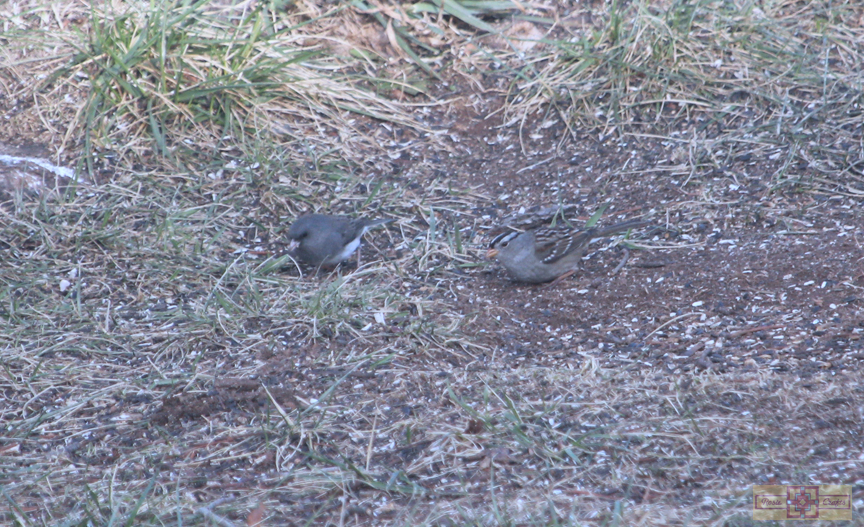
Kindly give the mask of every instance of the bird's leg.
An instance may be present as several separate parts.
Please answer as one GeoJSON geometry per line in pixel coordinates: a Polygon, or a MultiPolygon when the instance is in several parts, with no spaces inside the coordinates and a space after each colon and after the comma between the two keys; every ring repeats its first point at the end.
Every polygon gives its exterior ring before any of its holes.
{"type": "Polygon", "coordinates": [[[320,263],[315,269],[315,276],[319,276],[323,273],[329,275],[333,275],[338,268],[339,268],[339,264],[334,265],[330,264],[320,263]]]}
{"type": "Polygon", "coordinates": [[[629,251],[625,246],[624,251],[624,255],[621,261],[618,265],[613,271],[611,276],[615,276],[624,266],[627,262],[629,258],[629,251]]]}
{"type": "Polygon", "coordinates": [[[576,271],[576,269],[572,269],[566,272],[547,284],[540,287],[544,289],[551,287],[557,284],[561,281],[573,275],[576,271]]]}
{"type": "Polygon", "coordinates": [[[332,267],[323,267],[323,266],[320,268],[327,270],[328,274],[328,279],[331,279],[340,274],[340,267],[338,263],[337,265],[336,265],[332,267]]]}

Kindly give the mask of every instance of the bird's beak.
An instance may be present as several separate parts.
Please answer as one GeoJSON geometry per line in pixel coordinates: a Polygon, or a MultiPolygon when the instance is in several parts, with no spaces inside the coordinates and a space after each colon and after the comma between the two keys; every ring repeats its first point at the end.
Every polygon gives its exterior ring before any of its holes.
{"type": "Polygon", "coordinates": [[[299,247],[300,243],[298,240],[292,239],[289,243],[287,247],[288,252],[289,251],[293,251],[299,247]]]}
{"type": "Polygon", "coordinates": [[[499,253],[500,252],[496,249],[489,249],[486,254],[487,259],[492,259],[496,257],[499,253]]]}

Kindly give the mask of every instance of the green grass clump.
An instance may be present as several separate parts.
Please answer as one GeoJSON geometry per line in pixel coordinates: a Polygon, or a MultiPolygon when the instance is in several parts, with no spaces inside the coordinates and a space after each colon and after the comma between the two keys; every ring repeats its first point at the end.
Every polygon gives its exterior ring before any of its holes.
{"type": "Polygon", "coordinates": [[[574,25],[567,38],[547,41],[552,48],[544,67],[529,78],[514,80],[507,109],[509,120],[526,123],[529,115],[546,119],[563,117],[570,129],[601,127],[603,135],[654,134],[669,135],[668,140],[690,146],[694,169],[713,170],[729,165],[734,159],[779,148],[786,152],[787,162],[775,175],[781,182],[795,164],[813,166],[821,175],[810,179],[809,184],[845,185],[850,195],[859,195],[850,182],[848,172],[837,168],[847,163],[846,148],[831,146],[857,141],[864,98],[864,78],[858,70],[847,65],[864,61],[864,44],[850,24],[862,15],[860,6],[810,4],[801,10],[782,1],[768,6],[724,0],[703,0],[695,3],[678,1],[660,5],[650,2],[611,2],[599,15],[597,24],[574,25]],[[682,121],[694,122],[686,138],[679,135],[682,121]]]}
{"type": "Polygon", "coordinates": [[[198,158],[202,152],[242,145],[245,138],[266,139],[284,144],[305,157],[310,151],[340,159],[359,158],[358,145],[377,145],[376,139],[366,134],[354,120],[366,117],[418,128],[416,120],[400,106],[363,87],[366,81],[344,69],[344,63],[320,44],[308,44],[310,37],[301,31],[306,25],[327,20],[345,8],[337,6],[310,21],[267,3],[258,3],[251,9],[218,6],[209,0],[199,0],[193,3],[155,2],[145,6],[124,5],[122,12],[111,6],[91,5],[86,23],[68,40],[73,48],[64,64],[56,68],[35,88],[42,91],[74,86],[83,104],[70,123],[65,142],[80,145],[80,158],[90,173],[143,160],[155,154],[170,159],[198,158]],[[355,131],[340,148],[334,148],[333,138],[346,128],[355,131]]]}

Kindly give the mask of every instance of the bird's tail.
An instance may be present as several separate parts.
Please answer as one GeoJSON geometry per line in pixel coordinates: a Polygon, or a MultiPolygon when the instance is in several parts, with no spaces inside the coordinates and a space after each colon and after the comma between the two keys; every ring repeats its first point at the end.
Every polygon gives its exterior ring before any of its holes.
{"type": "Polygon", "coordinates": [[[364,235],[367,232],[371,229],[381,225],[383,225],[391,222],[395,220],[392,218],[381,218],[383,219],[368,220],[366,219],[362,220],[362,228],[360,236],[364,235]]]}
{"type": "Polygon", "coordinates": [[[371,220],[367,220],[364,226],[366,230],[385,224],[392,222],[395,219],[391,218],[383,218],[381,219],[371,220]]]}
{"type": "Polygon", "coordinates": [[[597,228],[593,228],[592,237],[600,237],[612,234],[646,226],[650,224],[650,222],[643,220],[632,220],[608,226],[597,228]]]}

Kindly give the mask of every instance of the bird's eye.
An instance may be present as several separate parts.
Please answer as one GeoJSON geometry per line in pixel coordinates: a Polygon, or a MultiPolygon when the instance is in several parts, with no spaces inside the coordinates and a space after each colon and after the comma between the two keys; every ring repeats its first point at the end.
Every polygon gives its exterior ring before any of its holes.
{"type": "Polygon", "coordinates": [[[504,248],[502,247],[507,247],[509,245],[509,241],[505,241],[501,243],[501,247],[504,248]]]}

